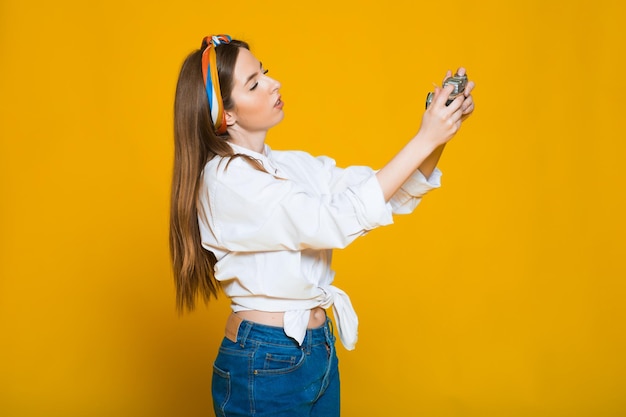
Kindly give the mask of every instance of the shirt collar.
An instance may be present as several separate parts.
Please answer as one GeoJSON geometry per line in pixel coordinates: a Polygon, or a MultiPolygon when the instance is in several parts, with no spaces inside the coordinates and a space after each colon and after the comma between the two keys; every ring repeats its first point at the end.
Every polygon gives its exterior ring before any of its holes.
{"type": "Polygon", "coordinates": [[[270,146],[264,143],[264,149],[263,153],[259,153],[249,149],[233,143],[230,141],[226,141],[231,147],[236,154],[241,154],[249,156],[260,161],[266,168],[272,170],[269,172],[277,173],[276,167],[272,160],[272,152],[270,146]]]}
{"type": "Polygon", "coordinates": [[[271,157],[271,151],[270,147],[266,144],[264,144],[264,149],[263,153],[259,153],[249,149],[236,144],[230,141],[226,141],[233,149],[236,153],[243,154],[259,159],[265,159],[271,157]]]}

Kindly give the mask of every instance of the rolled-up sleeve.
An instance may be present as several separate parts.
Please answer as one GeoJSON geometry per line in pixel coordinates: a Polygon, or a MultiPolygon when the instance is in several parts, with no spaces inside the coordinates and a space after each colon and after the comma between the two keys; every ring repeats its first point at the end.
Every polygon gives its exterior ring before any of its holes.
{"type": "Polygon", "coordinates": [[[410,177],[392,197],[389,202],[390,203],[394,214],[407,214],[413,212],[420,202],[422,197],[428,192],[441,186],[441,180],[442,172],[436,167],[428,179],[418,170],[410,177]]]}

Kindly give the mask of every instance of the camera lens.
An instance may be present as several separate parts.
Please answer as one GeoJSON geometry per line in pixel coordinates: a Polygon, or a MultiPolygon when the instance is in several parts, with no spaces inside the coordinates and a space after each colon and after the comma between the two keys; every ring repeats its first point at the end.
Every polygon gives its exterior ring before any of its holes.
{"type": "Polygon", "coordinates": [[[434,94],[433,92],[429,92],[427,95],[426,101],[426,105],[425,106],[427,110],[430,105],[434,96],[434,94]]]}

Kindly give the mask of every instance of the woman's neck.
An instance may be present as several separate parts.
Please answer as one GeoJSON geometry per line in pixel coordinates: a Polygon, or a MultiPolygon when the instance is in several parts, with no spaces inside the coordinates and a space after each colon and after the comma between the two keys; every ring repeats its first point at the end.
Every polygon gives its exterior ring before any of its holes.
{"type": "Polygon", "coordinates": [[[265,143],[266,131],[260,132],[251,132],[231,131],[229,130],[230,141],[236,145],[240,146],[258,153],[264,153],[265,143]]]}

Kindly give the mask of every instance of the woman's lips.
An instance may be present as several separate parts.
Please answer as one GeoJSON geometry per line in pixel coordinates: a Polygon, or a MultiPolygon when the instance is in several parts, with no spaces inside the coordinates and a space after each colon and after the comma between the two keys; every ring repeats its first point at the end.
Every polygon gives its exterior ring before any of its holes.
{"type": "Polygon", "coordinates": [[[284,105],[284,103],[281,98],[283,97],[279,96],[278,100],[276,102],[274,107],[280,109],[282,109],[284,105]]]}

